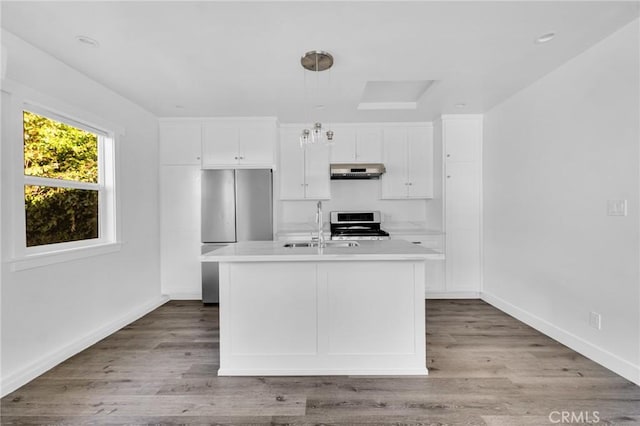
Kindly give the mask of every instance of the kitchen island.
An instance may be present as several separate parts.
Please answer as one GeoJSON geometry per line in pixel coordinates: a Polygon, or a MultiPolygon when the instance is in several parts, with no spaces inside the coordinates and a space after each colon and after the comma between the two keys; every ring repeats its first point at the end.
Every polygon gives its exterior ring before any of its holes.
{"type": "Polygon", "coordinates": [[[427,258],[439,258],[439,253],[399,240],[359,241],[358,246],[349,247],[329,241],[327,247],[286,247],[283,241],[240,242],[202,256],[202,262],[220,262],[220,375],[426,375],[425,337],[424,264],[427,258]]]}

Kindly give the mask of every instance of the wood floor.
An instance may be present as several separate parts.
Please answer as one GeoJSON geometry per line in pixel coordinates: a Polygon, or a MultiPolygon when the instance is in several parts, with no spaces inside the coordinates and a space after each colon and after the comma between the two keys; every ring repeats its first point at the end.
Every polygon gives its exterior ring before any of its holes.
{"type": "Polygon", "coordinates": [[[566,424],[609,424],[640,425],[640,388],[485,303],[477,300],[429,300],[427,304],[427,362],[430,373],[429,377],[218,377],[218,309],[198,302],[170,302],[125,328],[72,358],[1,400],[1,425],[18,424],[247,424],[477,425],[508,426],[566,424]],[[567,421],[561,424],[563,412],[567,421]]]}

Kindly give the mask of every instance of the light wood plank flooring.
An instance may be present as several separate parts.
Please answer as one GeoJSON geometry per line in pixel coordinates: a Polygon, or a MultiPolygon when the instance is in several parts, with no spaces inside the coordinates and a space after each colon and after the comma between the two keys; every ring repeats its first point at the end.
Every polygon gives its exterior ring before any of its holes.
{"type": "Polygon", "coordinates": [[[216,377],[219,359],[218,308],[193,301],[172,301],[65,362],[1,400],[1,424],[243,424],[477,425],[501,426],[550,425],[566,411],[583,416],[582,421],[562,424],[590,424],[596,411],[601,424],[640,425],[640,388],[487,304],[477,300],[431,300],[427,302],[427,360],[430,376],[424,377],[216,377]]]}

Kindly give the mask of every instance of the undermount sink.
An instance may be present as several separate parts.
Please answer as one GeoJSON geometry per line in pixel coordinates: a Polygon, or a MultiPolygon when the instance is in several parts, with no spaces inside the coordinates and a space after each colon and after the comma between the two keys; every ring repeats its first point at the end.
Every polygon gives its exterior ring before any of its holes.
{"type": "MultiPolygon", "coordinates": [[[[323,246],[326,247],[355,247],[359,246],[359,243],[351,241],[326,241],[323,246]]],[[[286,248],[300,248],[319,247],[319,243],[315,241],[309,242],[293,242],[285,243],[284,246],[286,248]]]]}

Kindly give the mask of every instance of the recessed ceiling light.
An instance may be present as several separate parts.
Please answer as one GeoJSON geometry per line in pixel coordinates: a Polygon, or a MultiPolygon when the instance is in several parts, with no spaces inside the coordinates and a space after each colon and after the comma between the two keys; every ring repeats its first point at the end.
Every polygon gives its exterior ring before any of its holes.
{"type": "Polygon", "coordinates": [[[542,44],[550,41],[555,37],[555,33],[554,32],[550,32],[542,35],[538,37],[535,41],[536,44],[542,44]]]}
{"type": "Polygon", "coordinates": [[[78,35],[77,37],[76,35],[76,40],[80,43],[87,46],[96,48],[99,47],[99,42],[94,39],[91,38],[83,35],[78,35]]]}
{"type": "Polygon", "coordinates": [[[182,105],[177,104],[176,106],[175,104],[175,108],[178,109],[184,109],[184,106],[182,105]]]}
{"type": "Polygon", "coordinates": [[[454,107],[458,108],[462,108],[466,107],[466,103],[458,103],[454,105],[456,106],[454,107]]]}

